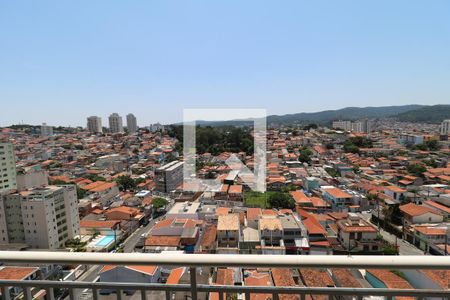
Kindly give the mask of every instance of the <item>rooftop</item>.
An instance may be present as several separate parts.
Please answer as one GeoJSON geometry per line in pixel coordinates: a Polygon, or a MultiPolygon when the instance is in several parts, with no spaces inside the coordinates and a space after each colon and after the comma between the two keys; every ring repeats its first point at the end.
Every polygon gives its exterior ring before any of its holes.
{"type": "Polygon", "coordinates": [[[218,221],[217,230],[220,231],[231,230],[236,231],[240,229],[239,216],[238,214],[228,214],[226,215],[221,215],[218,217],[218,221]]]}

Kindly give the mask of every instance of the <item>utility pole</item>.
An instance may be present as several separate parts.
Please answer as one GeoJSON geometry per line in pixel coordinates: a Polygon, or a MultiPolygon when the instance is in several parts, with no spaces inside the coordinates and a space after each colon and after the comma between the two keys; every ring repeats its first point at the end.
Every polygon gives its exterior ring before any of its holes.
{"type": "Polygon", "coordinates": [[[448,239],[448,232],[449,234],[448,229],[447,227],[445,234],[445,243],[444,256],[447,256],[448,251],[447,253],[448,239]]]}
{"type": "Polygon", "coordinates": [[[378,216],[377,218],[378,232],[380,232],[380,205],[378,197],[376,198],[377,204],[377,212],[378,216]]]}

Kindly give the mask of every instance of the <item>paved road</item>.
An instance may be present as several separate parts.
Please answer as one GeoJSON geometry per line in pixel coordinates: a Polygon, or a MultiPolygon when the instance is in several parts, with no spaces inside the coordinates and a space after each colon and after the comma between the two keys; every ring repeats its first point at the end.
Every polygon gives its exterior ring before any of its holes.
{"type": "Polygon", "coordinates": [[[393,235],[386,231],[382,229],[380,229],[380,233],[386,241],[390,242],[390,243],[395,245],[396,243],[399,248],[399,254],[402,255],[424,255],[424,252],[413,245],[402,239],[398,238],[397,239],[395,235],[393,235]]]}
{"type": "MultiPolygon", "coordinates": [[[[124,252],[126,253],[130,253],[135,251],[135,247],[138,242],[140,238],[143,234],[147,234],[155,224],[157,222],[164,218],[164,215],[163,215],[151,220],[150,220],[148,224],[142,227],[141,227],[128,237],[124,242],[124,252]]],[[[164,198],[169,202],[167,206],[166,207],[166,211],[169,211],[172,206],[173,206],[174,202],[174,201],[169,198],[165,197],[164,198]]]]}
{"type": "Polygon", "coordinates": [[[99,271],[102,269],[103,265],[91,265],[83,275],[82,275],[75,281],[82,281],[89,282],[93,282],[98,276],[99,271]]]}
{"type": "MultiPolygon", "coordinates": [[[[398,238],[394,235],[380,228],[380,233],[383,237],[385,240],[394,245],[395,245],[396,243],[399,248],[399,254],[402,255],[424,255],[424,252],[413,245],[404,240],[400,238],[398,238]]],[[[360,213],[359,215],[363,218],[369,222],[371,222],[371,214],[369,213],[360,213]]],[[[378,225],[372,223],[376,228],[377,226],[378,225]]]]}
{"type": "Polygon", "coordinates": [[[137,244],[140,238],[143,234],[147,234],[155,224],[157,221],[161,220],[162,217],[158,217],[158,218],[150,220],[148,224],[144,226],[141,227],[132,234],[123,242],[124,246],[124,251],[125,253],[129,253],[134,252],[136,244],[137,244]]]}

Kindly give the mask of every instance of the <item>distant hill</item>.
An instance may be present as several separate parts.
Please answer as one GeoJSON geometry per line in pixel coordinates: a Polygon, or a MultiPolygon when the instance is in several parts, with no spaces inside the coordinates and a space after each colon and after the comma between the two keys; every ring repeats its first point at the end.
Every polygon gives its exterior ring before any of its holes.
{"type": "Polygon", "coordinates": [[[412,122],[435,123],[441,123],[445,119],[450,119],[450,105],[435,105],[431,106],[424,106],[417,109],[411,110],[397,114],[397,118],[401,121],[412,122]]]}
{"type": "MultiPolygon", "coordinates": [[[[336,110],[330,110],[308,113],[300,113],[281,115],[269,115],[267,118],[267,124],[305,124],[314,123],[326,125],[335,120],[354,120],[366,118],[386,118],[390,117],[397,118],[414,122],[438,122],[444,118],[450,118],[447,111],[450,106],[446,105],[437,105],[433,106],[419,105],[405,105],[401,106],[364,107],[348,107],[336,110]],[[437,121],[431,119],[436,115],[437,121]],[[426,112],[423,116],[417,116],[426,112]],[[422,119],[428,120],[423,121],[422,119]]],[[[252,119],[246,120],[214,121],[208,121],[198,120],[197,124],[201,126],[243,126],[252,124],[252,119]]]]}
{"type": "Polygon", "coordinates": [[[337,110],[332,110],[310,113],[301,113],[282,115],[281,116],[275,115],[268,116],[267,121],[268,124],[275,123],[279,124],[296,123],[327,123],[334,120],[352,120],[364,118],[379,118],[392,117],[408,111],[420,109],[424,105],[404,105],[402,106],[367,107],[348,107],[337,110]]]}

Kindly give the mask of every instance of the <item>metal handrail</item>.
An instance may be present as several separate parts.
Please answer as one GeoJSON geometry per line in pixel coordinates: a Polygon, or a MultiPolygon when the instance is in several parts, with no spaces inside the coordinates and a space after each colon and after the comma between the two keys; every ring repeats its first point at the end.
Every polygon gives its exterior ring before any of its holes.
{"type": "Polygon", "coordinates": [[[154,265],[200,267],[204,266],[215,267],[279,267],[294,268],[305,267],[328,268],[368,268],[387,269],[391,268],[412,269],[450,269],[450,256],[355,256],[333,255],[250,255],[212,254],[171,254],[167,253],[159,254],[135,253],[91,253],[69,252],[23,251],[0,251],[0,262],[17,263],[41,263],[80,264],[103,265],[154,265]]]}
{"type": "Polygon", "coordinates": [[[209,293],[214,292],[219,294],[219,299],[224,299],[224,293],[243,293],[248,300],[250,294],[272,294],[276,300],[283,294],[299,294],[301,299],[305,299],[305,295],[328,295],[330,300],[335,296],[358,296],[358,300],[363,296],[386,296],[388,300],[395,296],[410,296],[419,298],[432,297],[438,297],[450,299],[450,290],[425,290],[350,288],[335,287],[331,288],[310,287],[248,286],[230,286],[197,284],[196,267],[240,267],[247,268],[251,267],[312,268],[334,268],[419,269],[439,269],[450,270],[450,257],[444,256],[341,256],[313,255],[245,255],[223,254],[187,254],[171,253],[157,254],[135,253],[89,253],[30,251],[0,251],[0,262],[8,263],[65,264],[116,265],[147,265],[170,266],[185,266],[189,268],[190,284],[171,285],[155,283],[149,284],[139,283],[77,282],[67,282],[31,280],[17,281],[0,281],[0,286],[4,300],[9,300],[9,287],[16,287],[22,288],[26,300],[32,300],[31,289],[36,288],[45,289],[49,300],[54,300],[54,289],[67,289],[71,300],[75,299],[75,289],[88,289],[92,290],[94,300],[98,300],[98,292],[103,289],[110,289],[118,292],[117,299],[122,300],[121,293],[125,290],[136,290],[141,292],[142,299],[146,300],[146,291],[158,291],[165,292],[166,299],[170,300],[173,292],[189,292],[193,300],[198,300],[198,293],[209,293]]]}
{"type": "MultiPolygon", "coordinates": [[[[395,292],[395,296],[432,297],[450,297],[450,290],[412,289],[365,288],[322,287],[304,287],[250,286],[234,286],[212,285],[199,284],[197,287],[197,292],[240,293],[263,294],[270,294],[275,292],[281,294],[297,294],[332,295],[367,295],[390,296],[395,292]]],[[[36,280],[32,281],[0,281],[0,287],[8,287],[12,286],[25,288],[28,287],[35,287],[43,289],[50,288],[90,289],[95,290],[107,289],[118,290],[136,290],[161,291],[182,292],[187,292],[191,291],[191,285],[187,284],[180,284],[170,285],[166,284],[124,283],[79,282],[67,282],[53,281],[36,280]]]]}

